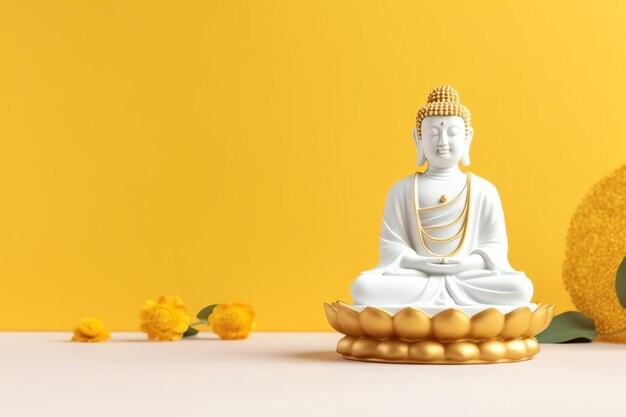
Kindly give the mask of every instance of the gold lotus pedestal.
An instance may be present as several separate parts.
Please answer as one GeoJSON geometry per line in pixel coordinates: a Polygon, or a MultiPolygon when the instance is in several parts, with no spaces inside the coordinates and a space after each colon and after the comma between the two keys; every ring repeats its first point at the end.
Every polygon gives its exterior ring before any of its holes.
{"type": "Polygon", "coordinates": [[[494,308],[488,308],[470,317],[464,312],[454,308],[441,311],[432,317],[424,311],[413,307],[406,307],[393,314],[377,307],[367,307],[359,311],[339,301],[332,304],[325,304],[327,320],[334,329],[345,335],[338,343],[336,351],[346,359],[375,362],[434,364],[484,364],[514,362],[529,360],[539,352],[539,346],[535,336],[546,328],[552,320],[554,305],[539,305],[532,311],[527,307],[521,307],[504,314],[494,308]]]}

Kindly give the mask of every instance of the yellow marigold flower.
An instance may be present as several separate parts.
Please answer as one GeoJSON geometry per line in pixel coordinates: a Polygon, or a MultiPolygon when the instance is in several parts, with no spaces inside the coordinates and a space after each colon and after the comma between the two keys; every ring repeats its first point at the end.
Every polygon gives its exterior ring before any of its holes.
{"type": "Polygon", "coordinates": [[[149,340],[170,341],[178,340],[182,338],[184,332],[188,329],[190,322],[190,318],[183,302],[179,296],[160,296],[157,301],[151,300],[147,300],[141,312],[141,324],[140,329],[147,334],[149,340]]]}
{"type": "Polygon", "coordinates": [[[617,297],[615,280],[618,268],[626,252],[626,165],[623,165],[603,178],[592,187],[577,208],[571,220],[567,236],[565,259],[562,270],[564,282],[574,304],[580,311],[593,319],[599,335],[597,340],[626,343],[626,310],[621,305],[617,297]]]}
{"type": "Polygon", "coordinates": [[[228,303],[218,305],[209,317],[209,323],[212,327],[213,332],[217,334],[222,339],[229,340],[246,339],[255,326],[255,314],[250,305],[239,303],[228,303]]]}
{"type": "Polygon", "coordinates": [[[110,339],[110,335],[109,331],[105,329],[103,324],[100,320],[93,318],[85,318],[75,327],[73,336],[71,340],[75,342],[102,342],[110,339]]]}

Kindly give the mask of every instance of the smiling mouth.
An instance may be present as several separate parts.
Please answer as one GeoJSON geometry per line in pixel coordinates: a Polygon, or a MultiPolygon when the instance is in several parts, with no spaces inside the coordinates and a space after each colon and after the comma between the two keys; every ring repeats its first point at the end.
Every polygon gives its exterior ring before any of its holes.
{"type": "Polygon", "coordinates": [[[451,150],[450,149],[449,147],[443,147],[441,148],[437,148],[437,152],[441,154],[442,153],[447,153],[451,150]]]}

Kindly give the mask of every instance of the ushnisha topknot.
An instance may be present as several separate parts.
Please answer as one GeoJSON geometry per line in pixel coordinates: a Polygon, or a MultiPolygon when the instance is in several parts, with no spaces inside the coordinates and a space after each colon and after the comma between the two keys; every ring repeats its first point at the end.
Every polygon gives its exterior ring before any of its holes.
{"type": "Polygon", "coordinates": [[[457,91],[449,85],[443,85],[435,88],[429,95],[426,103],[423,107],[419,109],[416,118],[416,126],[419,138],[421,138],[421,126],[423,119],[429,116],[457,116],[462,117],[465,123],[466,132],[471,126],[471,116],[470,112],[460,101],[460,97],[457,91]]]}

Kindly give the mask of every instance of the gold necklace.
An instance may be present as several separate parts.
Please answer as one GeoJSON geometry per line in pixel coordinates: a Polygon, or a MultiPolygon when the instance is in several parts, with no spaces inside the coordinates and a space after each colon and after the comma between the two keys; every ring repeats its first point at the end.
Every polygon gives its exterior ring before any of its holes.
{"type": "MultiPolygon", "coordinates": [[[[460,217],[463,216],[464,218],[464,222],[456,233],[452,236],[445,238],[436,238],[430,235],[426,232],[425,227],[421,225],[421,221],[420,220],[421,231],[425,237],[432,241],[441,243],[453,241],[457,238],[464,232],[467,225],[466,216],[467,215],[468,203],[469,200],[466,197],[466,201],[460,217]],[[462,215],[465,214],[465,216],[462,215]]],[[[445,225],[441,227],[446,227],[450,225],[445,225]]],[[[457,221],[453,222],[454,223],[457,221]]]]}
{"type": "MultiPolygon", "coordinates": [[[[432,206],[422,208],[418,208],[418,210],[422,211],[426,211],[440,208],[451,204],[457,200],[458,200],[465,190],[467,188],[469,180],[467,180],[462,190],[451,200],[447,200],[447,199],[440,204],[432,206]]],[[[445,198],[445,195],[441,196],[445,198]]]]}
{"type": "Polygon", "coordinates": [[[456,219],[451,222],[447,224],[434,226],[422,226],[422,230],[440,229],[444,228],[449,227],[457,223],[461,220],[463,219],[467,209],[467,204],[465,204],[463,209],[462,211],[456,219]]]}
{"type": "MultiPolygon", "coordinates": [[[[421,244],[426,252],[435,257],[449,257],[454,255],[459,252],[465,240],[469,216],[470,210],[471,186],[471,173],[467,173],[467,180],[466,184],[467,192],[466,200],[464,209],[465,215],[463,220],[463,224],[458,232],[451,238],[439,239],[433,238],[427,234],[421,224],[419,213],[418,180],[419,171],[414,174],[414,205],[419,238],[421,244]],[[429,249],[424,240],[424,235],[425,235],[435,241],[451,241],[461,236],[460,242],[454,250],[447,254],[437,254],[429,249]]],[[[440,207],[458,199],[462,192],[452,200],[443,204],[426,208],[427,209],[431,209],[440,207]]],[[[455,220],[453,224],[457,222],[459,220],[455,220]]]]}
{"type": "MultiPolygon", "coordinates": [[[[469,207],[468,201],[467,197],[463,207],[463,209],[457,218],[451,222],[443,225],[429,226],[422,226],[422,230],[424,230],[424,233],[430,240],[443,242],[447,241],[454,240],[454,238],[458,237],[459,233],[456,234],[453,238],[439,239],[433,237],[426,233],[425,230],[438,229],[446,228],[451,226],[455,224],[464,219],[466,213],[469,207]]],[[[467,187],[467,180],[466,183],[461,191],[455,198],[455,200],[459,198],[467,187]]],[[[465,227],[465,224],[461,227],[465,227]]]]}
{"type": "Polygon", "coordinates": [[[422,228],[422,232],[424,235],[428,240],[440,243],[449,242],[454,240],[460,236],[464,231],[466,227],[466,223],[463,223],[462,225],[456,233],[450,237],[444,238],[436,238],[426,233],[423,227],[422,228]]]}

